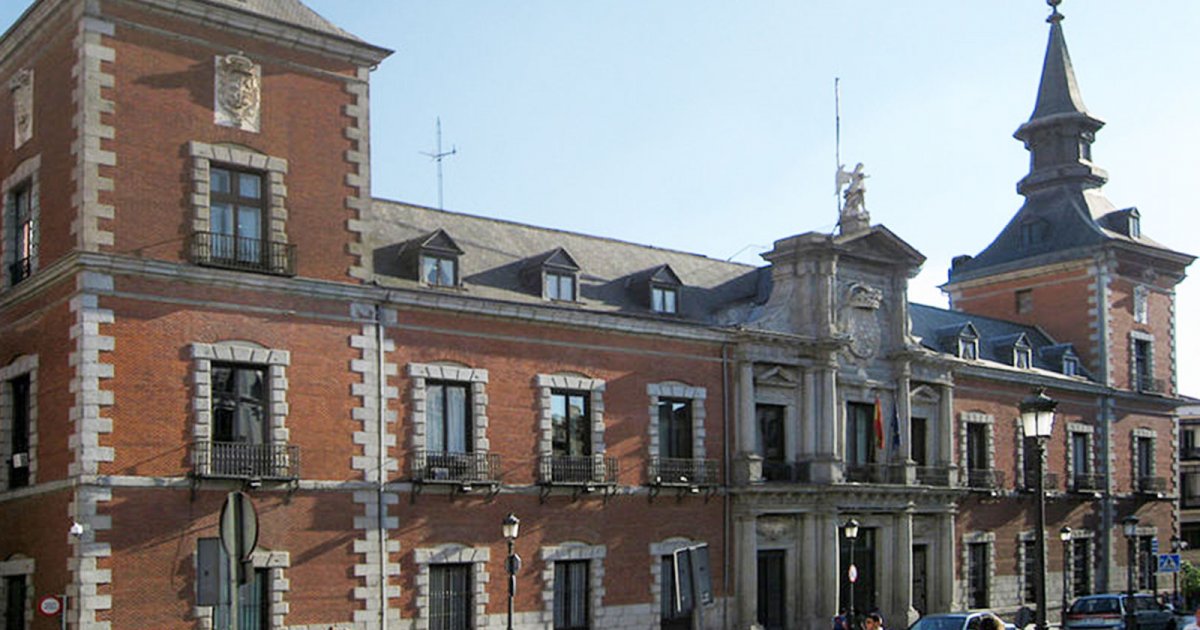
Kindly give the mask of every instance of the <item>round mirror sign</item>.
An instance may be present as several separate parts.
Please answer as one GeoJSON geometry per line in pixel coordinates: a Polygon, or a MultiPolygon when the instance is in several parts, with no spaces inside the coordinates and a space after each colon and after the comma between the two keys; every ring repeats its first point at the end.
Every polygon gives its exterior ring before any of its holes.
{"type": "Polygon", "coordinates": [[[57,616],[62,610],[62,602],[59,597],[52,595],[45,595],[38,600],[38,610],[40,614],[49,617],[57,616]]]}

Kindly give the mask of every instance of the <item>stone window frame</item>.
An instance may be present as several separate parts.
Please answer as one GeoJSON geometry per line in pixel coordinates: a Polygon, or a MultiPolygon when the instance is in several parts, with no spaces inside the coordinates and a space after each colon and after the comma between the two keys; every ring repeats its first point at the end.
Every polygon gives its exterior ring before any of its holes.
{"type": "Polygon", "coordinates": [[[1090,567],[1087,586],[1088,595],[1095,593],[1096,569],[1099,555],[1094,533],[1090,530],[1073,528],[1071,532],[1070,545],[1066,553],[1067,566],[1063,568],[1067,575],[1066,580],[1070,589],[1068,596],[1074,599],[1074,578],[1075,544],[1076,540],[1086,540],[1088,544],[1089,562],[1090,567]]]}
{"type": "MultiPolygon", "coordinates": [[[[1027,551],[1027,543],[1034,542],[1036,551],[1036,535],[1031,531],[1020,532],[1017,537],[1017,575],[1018,587],[1015,603],[1022,605],[1035,603],[1034,600],[1026,599],[1027,588],[1029,588],[1026,577],[1026,571],[1028,564],[1034,560],[1027,551]]],[[[1049,553],[1048,544],[1047,546],[1047,554],[1049,553]]]]}
{"type": "Polygon", "coordinates": [[[0,492],[9,492],[8,465],[11,455],[12,395],[8,381],[28,374],[30,404],[28,421],[29,439],[28,464],[29,488],[37,483],[37,467],[38,435],[37,429],[38,411],[38,355],[21,355],[0,369],[0,492]]]}
{"type": "Polygon", "coordinates": [[[487,587],[490,580],[488,565],[490,561],[490,547],[472,547],[455,543],[448,543],[432,547],[415,548],[413,552],[413,560],[417,567],[417,573],[415,577],[417,614],[414,624],[415,630],[428,630],[430,618],[430,569],[431,565],[452,564],[469,564],[473,567],[471,590],[474,613],[471,627],[480,628],[487,626],[487,607],[489,600],[487,587]]]}
{"type": "MultiPolygon", "coordinates": [[[[212,364],[216,362],[265,367],[267,372],[268,390],[267,394],[270,435],[271,444],[288,444],[289,430],[286,423],[289,410],[287,399],[288,380],[286,371],[292,359],[288,350],[266,348],[253,342],[232,340],[213,343],[191,343],[191,351],[194,389],[193,398],[193,436],[195,440],[211,442],[213,438],[212,395],[212,364]]],[[[197,450],[193,466],[201,466],[201,455],[197,450]]],[[[212,461],[208,458],[202,461],[212,461]]]]}
{"type": "Polygon", "coordinates": [[[1133,481],[1133,491],[1138,492],[1142,477],[1140,473],[1139,456],[1139,438],[1150,439],[1150,454],[1149,458],[1150,470],[1149,478],[1156,477],[1158,468],[1156,460],[1158,436],[1156,430],[1139,427],[1132,430],[1130,434],[1131,438],[1130,445],[1132,458],[1131,460],[1133,468],[1131,477],[1133,481]]]}
{"type": "Polygon", "coordinates": [[[1074,422],[1068,422],[1066,433],[1066,461],[1067,487],[1076,490],[1076,465],[1073,446],[1074,436],[1078,434],[1086,434],[1087,474],[1095,475],[1097,468],[1095,429],[1092,425],[1074,422]]]}
{"type": "Polygon", "coordinates": [[[1132,294],[1132,314],[1134,322],[1140,324],[1149,324],[1149,300],[1150,292],[1149,288],[1144,285],[1139,284],[1134,287],[1132,294]]]}
{"type": "Polygon", "coordinates": [[[0,184],[0,190],[3,194],[2,231],[2,240],[0,250],[3,254],[2,261],[2,287],[13,288],[9,267],[17,262],[16,253],[14,249],[16,234],[14,199],[12,192],[19,187],[27,187],[29,197],[30,215],[34,233],[30,261],[30,274],[36,273],[40,266],[40,187],[39,180],[41,157],[40,153],[23,161],[0,184]]]}
{"type": "Polygon", "coordinates": [[[707,390],[703,387],[694,387],[678,381],[667,381],[647,384],[647,394],[650,400],[649,410],[650,420],[648,427],[649,451],[654,457],[660,457],[660,437],[658,411],[659,403],[662,398],[691,400],[692,404],[691,412],[692,416],[693,443],[692,456],[694,460],[706,459],[705,430],[707,390]]]}
{"type": "MultiPolygon", "coordinates": [[[[253,551],[250,558],[254,569],[268,569],[268,594],[271,599],[268,603],[271,621],[270,626],[271,630],[283,630],[287,628],[286,617],[290,610],[290,605],[287,600],[287,595],[290,590],[290,583],[285,572],[290,568],[290,552],[258,548],[253,551]]],[[[194,615],[201,630],[213,630],[216,606],[194,606],[194,615]]],[[[198,554],[193,553],[193,564],[198,563],[198,554]]]]}
{"type": "Polygon", "coordinates": [[[555,390],[589,392],[589,408],[591,428],[591,455],[596,470],[603,470],[603,461],[606,451],[603,395],[606,387],[605,380],[569,374],[538,374],[535,380],[537,390],[539,409],[539,442],[538,451],[541,459],[553,457],[552,395],[555,390]]]}
{"type": "MultiPolygon", "coordinates": [[[[964,475],[969,469],[969,457],[967,445],[968,441],[968,425],[972,423],[986,425],[987,454],[985,470],[992,470],[996,469],[995,460],[995,421],[994,416],[982,412],[972,411],[960,412],[960,431],[961,449],[960,461],[964,475]]],[[[1020,466],[1020,461],[1022,449],[1018,449],[1018,470],[1024,470],[1020,466]]]]}
{"type": "Polygon", "coordinates": [[[581,542],[569,541],[556,545],[547,545],[542,547],[540,556],[544,564],[542,575],[543,583],[542,598],[547,607],[541,612],[541,622],[547,627],[554,627],[555,561],[588,561],[589,623],[591,627],[601,627],[604,616],[603,600],[605,595],[604,583],[605,573],[604,561],[607,554],[607,545],[591,545],[581,542]]]}
{"type": "Polygon", "coordinates": [[[986,573],[987,587],[987,601],[984,607],[989,608],[993,606],[993,602],[997,601],[995,590],[996,536],[994,532],[971,531],[963,534],[961,556],[963,574],[962,578],[963,610],[979,610],[970,608],[969,594],[970,566],[970,546],[974,544],[986,544],[988,557],[986,573]]]}
{"type": "Polygon", "coordinates": [[[266,184],[267,200],[263,240],[275,243],[288,243],[286,226],[288,217],[286,176],[289,168],[287,159],[260,153],[248,148],[229,144],[210,144],[192,140],[188,145],[188,152],[192,162],[191,176],[192,184],[192,233],[211,232],[211,201],[210,197],[211,169],[213,164],[229,166],[235,169],[245,169],[263,172],[266,184]]]}
{"type": "Polygon", "coordinates": [[[1153,334],[1135,330],[1129,332],[1129,373],[1130,389],[1137,391],[1142,391],[1143,377],[1152,387],[1155,380],[1155,338],[1153,334]],[[1149,374],[1143,376],[1137,369],[1137,359],[1136,346],[1138,341],[1147,342],[1148,352],[1147,361],[1149,374]]]}
{"type": "Polygon", "coordinates": [[[659,625],[662,606],[662,593],[663,583],[661,558],[682,549],[702,544],[702,541],[697,541],[682,537],[672,537],[649,545],[651,581],[651,602],[650,617],[654,620],[655,628],[659,625]]]}
{"type": "Polygon", "coordinates": [[[427,391],[428,380],[469,383],[471,395],[472,446],[475,453],[487,453],[491,446],[486,432],[488,424],[487,403],[488,370],[468,367],[456,363],[445,362],[441,363],[408,363],[408,374],[412,381],[411,444],[413,450],[422,451],[426,449],[427,423],[426,409],[427,391]]]}
{"type": "MultiPolygon", "coordinates": [[[[24,575],[26,596],[25,601],[25,615],[26,628],[30,627],[36,615],[35,602],[36,593],[34,587],[33,577],[35,573],[36,563],[34,558],[26,557],[21,554],[15,554],[7,560],[0,562],[0,602],[7,602],[6,583],[6,578],[24,575]]],[[[5,625],[6,619],[4,606],[0,606],[0,626],[5,625]]]]}

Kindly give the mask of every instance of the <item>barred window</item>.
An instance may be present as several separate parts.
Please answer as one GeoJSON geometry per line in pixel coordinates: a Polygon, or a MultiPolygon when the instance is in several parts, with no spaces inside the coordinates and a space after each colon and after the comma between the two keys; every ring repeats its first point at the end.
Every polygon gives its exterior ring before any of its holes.
{"type": "Polygon", "coordinates": [[[471,629],[472,608],[471,585],[471,564],[462,564],[430,565],[430,620],[429,629],[434,630],[467,630],[471,629]]]}
{"type": "Polygon", "coordinates": [[[554,630],[581,630],[589,628],[589,603],[590,599],[588,577],[590,564],[586,559],[577,561],[555,561],[554,566],[554,630]]]}

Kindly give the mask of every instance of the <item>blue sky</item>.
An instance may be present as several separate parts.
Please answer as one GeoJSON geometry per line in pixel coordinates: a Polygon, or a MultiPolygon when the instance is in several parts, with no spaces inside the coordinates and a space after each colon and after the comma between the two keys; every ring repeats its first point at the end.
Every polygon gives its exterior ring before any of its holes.
{"type": "MultiPolygon", "coordinates": [[[[863,162],[870,176],[866,200],[873,222],[884,224],[929,257],[911,290],[912,301],[945,305],[939,290],[953,256],[981,251],[1021,206],[1014,184],[1027,171],[1028,155],[1011,134],[1031,113],[1047,36],[1049,9],[1042,0],[816,2],[807,0],[307,0],[320,14],[364,39],[397,51],[372,74],[373,189],[377,197],[437,205],[436,167],[421,152],[435,149],[434,119],[442,118],[445,147],[459,150],[445,162],[445,207],[455,210],[756,263],[773,241],[797,233],[835,227],[833,78],[841,77],[842,162],[863,162]]],[[[1145,234],[1173,248],[1200,254],[1196,172],[1200,164],[1200,82],[1197,77],[1200,1],[1065,0],[1064,27],[1085,103],[1093,114],[1108,122],[1094,144],[1093,159],[1111,175],[1104,192],[1117,207],[1138,206],[1145,234]]],[[[1184,393],[1200,394],[1200,280],[1181,284],[1177,311],[1180,382],[1184,393]]],[[[9,24],[30,2],[2,0],[0,23],[9,24]]]]}

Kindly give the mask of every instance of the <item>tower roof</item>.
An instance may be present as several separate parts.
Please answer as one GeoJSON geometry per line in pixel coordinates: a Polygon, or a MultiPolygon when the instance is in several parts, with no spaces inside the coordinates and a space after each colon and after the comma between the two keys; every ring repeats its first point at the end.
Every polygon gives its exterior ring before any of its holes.
{"type": "Polygon", "coordinates": [[[1060,114],[1083,114],[1087,113],[1076,79],[1061,24],[1062,15],[1056,12],[1051,17],[1051,27],[1035,107],[1030,119],[1032,121],[1060,114]]]}

